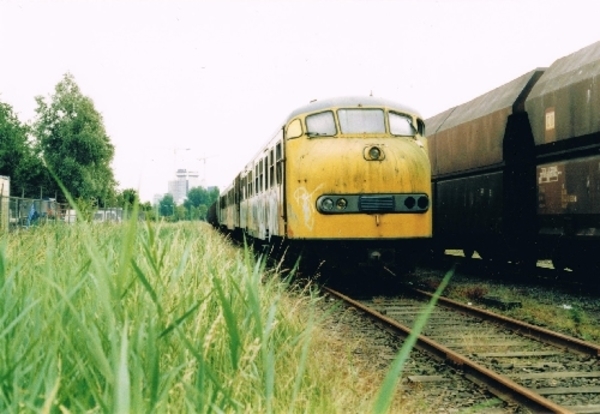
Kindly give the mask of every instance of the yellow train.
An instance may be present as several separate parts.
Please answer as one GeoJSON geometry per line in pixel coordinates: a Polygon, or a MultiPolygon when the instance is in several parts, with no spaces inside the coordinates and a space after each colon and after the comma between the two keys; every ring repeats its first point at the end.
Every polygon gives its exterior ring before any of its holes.
{"type": "Polygon", "coordinates": [[[431,173],[424,134],[424,122],[415,110],[390,101],[372,97],[345,97],[313,102],[293,111],[283,124],[222,193],[217,204],[209,215],[209,221],[237,237],[246,237],[261,244],[284,245],[295,251],[304,251],[303,260],[328,264],[338,267],[364,265],[384,266],[394,272],[404,272],[412,267],[432,236],[431,187],[431,173]]]}

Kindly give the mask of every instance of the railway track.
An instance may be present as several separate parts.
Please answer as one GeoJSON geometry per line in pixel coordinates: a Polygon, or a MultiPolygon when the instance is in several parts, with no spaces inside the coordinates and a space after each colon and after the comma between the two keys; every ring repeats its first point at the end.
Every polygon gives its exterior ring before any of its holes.
{"type": "MultiPolygon", "coordinates": [[[[600,413],[600,346],[586,342],[480,309],[441,297],[429,315],[417,340],[415,347],[463,373],[465,377],[482,386],[503,400],[537,413],[600,413]]],[[[433,297],[430,293],[414,289],[402,297],[355,300],[330,288],[324,288],[330,295],[351,305],[404,336],[408,336],[418,319],[424,320],[424,310],[433,297]]]]}

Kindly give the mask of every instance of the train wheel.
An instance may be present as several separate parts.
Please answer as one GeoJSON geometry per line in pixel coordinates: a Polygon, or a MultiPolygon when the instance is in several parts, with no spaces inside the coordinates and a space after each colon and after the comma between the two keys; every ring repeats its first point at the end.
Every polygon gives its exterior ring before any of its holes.
{"type": "Polygon", "coordinates": [[[568,266],[567,267],[567,262],[564,257],[560,252],[555,252],[551,259],[553,266],[556,270],[561,271],[565,270],[568,266]]]}
{"type": "Polygon", "coordinates": [[[468,259],[472,259],[475,252],[475,250],[471,248],[464,248],[466,249],[462,249],[464,257],[468,259]]]}
{"type": "Polygon", "coordinates": [[[485,249],[477,249],[476,251],[483,260],[487,262],[491,262],[494,258],[494,257],[493,253],[489,250],[485,249]]]}

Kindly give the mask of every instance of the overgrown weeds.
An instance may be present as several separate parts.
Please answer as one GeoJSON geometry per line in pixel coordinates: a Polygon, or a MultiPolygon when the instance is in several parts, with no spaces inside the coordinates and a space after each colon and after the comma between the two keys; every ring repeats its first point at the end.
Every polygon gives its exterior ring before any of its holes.
{"type": "MultiPolygon", "coordinates": [[[[264,262],[243,250],[235,249],[207,225],[195,223],[143,224],[132,222],[121,225],[78,223],[72,226],[46,226],[2,237],[0,247],[0,412],[195,412],[293,413],[298,412],[383,412],[398,395],[394,391],[399,367],[386,379],[375,408],[371,407],[379,388],[366,380],[358,381],[351,361],[331,358],[344,344],[337,344],[321,329],[314,305],[318,298],[308,290],[302,295],[291,294],[286,281],[265,270],[264,262]]],[[[382,373],[362,373],[375,377],[382,373]]]]}

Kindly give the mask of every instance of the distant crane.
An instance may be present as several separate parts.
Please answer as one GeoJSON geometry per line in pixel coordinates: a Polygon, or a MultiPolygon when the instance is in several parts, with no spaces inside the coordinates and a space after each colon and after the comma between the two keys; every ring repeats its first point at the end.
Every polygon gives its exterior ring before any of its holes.
{"type": "Polygon", "coordinates": [[[197,159],[197,160],[202,162],[203,168],[203,174],[202,181],[201,181],[204,187],[207,187],[206,182],[206,160],[212,158],[220,156],[218,155],[211,155],[209,156],[205,156],[197,159]]]}

